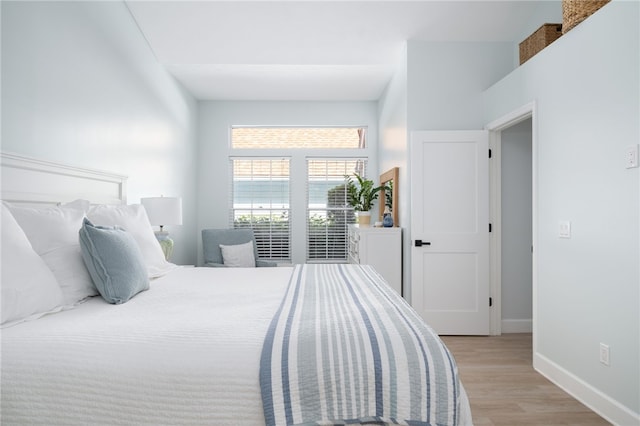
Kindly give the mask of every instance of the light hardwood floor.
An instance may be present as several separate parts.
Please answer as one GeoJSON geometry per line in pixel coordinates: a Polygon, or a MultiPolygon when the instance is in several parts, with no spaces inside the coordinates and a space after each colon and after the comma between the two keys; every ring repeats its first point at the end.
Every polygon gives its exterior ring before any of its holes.
{"type": "Polygon", "coordinates": [[[536,425],[569,425],[576,426],[609,425],[609,423],[538,373],[532,368],[532,334],[506,334],[501,336],[478,337],[474,336],[441,336],[443,340],[456,359],[461,379],[470,401],[474,426],[492,425],[519,426],[536,425]]]}

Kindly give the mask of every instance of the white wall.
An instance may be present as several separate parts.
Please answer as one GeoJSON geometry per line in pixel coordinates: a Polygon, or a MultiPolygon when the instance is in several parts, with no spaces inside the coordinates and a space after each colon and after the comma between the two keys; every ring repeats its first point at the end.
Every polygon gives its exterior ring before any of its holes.
{"type": "Polygon", "coordinates": [[[128,202],[134,203],[144,196],[182,196],[184,204],[184,226],[167,227],[177,243],[172,260],[177,263],[196,263],[195,201],[196,103],[157,62],[123,2],[2,2],[2,150],[56,162],[115,172],[128,176],[128,202]]]}
{"type": "Polygon", "coordinates": [[[482,92],[513,70],[513,43],[481,43],[408,41],[408,123],[409,131],[422,130],[478,130],[483,128],[485,124],[482,114],[482,92]]]}
{"type": "MultiPolygon", "coordinates": [[[[233,125],[296,126],[368,126],[369,159],[368,174],[376,180],[379,173],[377,166],[377,158],[378,128],[375,102],[283,102],[203,101],[199,105],[198,195],[198,233],[207,228],[227,228],[229,224],[229,178],[230,130],[233,125]]],[[[291,243],[295,262],[303,262],[305,257],[305,222],[292,218],[294,230],[299,238],[291,243]]],[[[198,243],[199,262],[202,263],[202,243],[198,243]]],[[[304,209],[306,200],[292,200],[304,209]]]]}
{"type": "Polygon", "coordinates": [[[537,281],[534,285],[537,309],[534,313],[535,345],[534,366],[614,422],[622,424],[637,424],[640,418],[640,169],[625,169],[625,148],[640,142],[640,18],[640,3],[614,0],[485,92],[485,122],[490,122],[532,101],[537,104],[537,126],[534,130],[537,160],[537,281]],[[599,361],[599,346],[601,342],[610,346],[611,366],[604,366],[599,361]],[[572,239],[557,238],[560,220],[571,221],[572,239]]]}
{"type": "Polygon", "coordinates": [[[501,160],[501,270],[501,298],[502,332],[532,332],[532,254],[531,250],[532,240],[532,119],[527,119],[501,132],[500,156],[501,160]]]}
{"type": "MultiPolygon", "coordinates": [[[[410,218],[410,200],[409,195],[410,185],[408,171],[407,94],[407,72],[406,51],[392,79],[385,90],[378,103],[378,119],[379,133],[378,154],[379,168],[381,173],[394,167],[399,167],[399,181],[396,187],[398,191],[398,226],[405,228],[408,226],[410,218]]],[[[403,230],[403,270],[407,270],[409,266],[409,252],[406,248],[411,243],[403,230]]],[[[410,301],[410,288],[403,283],[403,295],[410,301]]]]}

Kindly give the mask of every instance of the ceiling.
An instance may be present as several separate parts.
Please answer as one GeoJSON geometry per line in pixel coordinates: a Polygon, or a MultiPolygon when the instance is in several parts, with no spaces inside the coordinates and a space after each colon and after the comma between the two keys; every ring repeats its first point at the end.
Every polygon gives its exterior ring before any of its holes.
{"type": "Polygon", "coordinates": [[[378,100],[402,58],[407,40],[439,41],[514,42],[514,47],[545,22],[562,22],[561,0],[443,1],[290,1],[169,1],[127,0],[126,4],[157,58],[198,100],[299,100],[332,101],[378,100]]]}

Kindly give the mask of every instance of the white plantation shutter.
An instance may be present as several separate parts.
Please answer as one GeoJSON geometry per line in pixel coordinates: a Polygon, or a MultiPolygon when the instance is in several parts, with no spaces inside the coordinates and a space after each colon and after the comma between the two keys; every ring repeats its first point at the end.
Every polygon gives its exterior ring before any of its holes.
{"type": "Polygon", "coordinates": [[[231,158],[231,196],[230,225],[234,228],[252,228],[255,234],[258,257],[264,259],[289,260],[291,256],[290,249],[290,193],[289,189],[290,177],[290,160],[286,158],[231,158]]]}
{"type": "Polygon", "coordinates": [[[347,225],[355,222],[355,215],[352,207],[348,205],[345,177],[356,172],[362,175],[366,175],[366,159],[328,159],[307,159],[307,262],[339,262],[347,260],[348,246],[348,236],[347,225]]]}

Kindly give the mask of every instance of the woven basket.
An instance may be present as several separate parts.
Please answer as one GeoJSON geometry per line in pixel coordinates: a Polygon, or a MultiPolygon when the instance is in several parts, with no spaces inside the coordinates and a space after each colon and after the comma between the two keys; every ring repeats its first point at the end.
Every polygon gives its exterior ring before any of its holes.
{"type": "Polygon", "coordinates": [[[543,25],[539,28],[519,45],[519,49],[520,63],[521,65],[540,51],[557,39],[562,35],[562,24],[556,23],[548,23],[543,25]]]}
{"type": "Polygon", "coordinates": [[[610,1],[611,0],[562,0],[563,20],[563,24],[562,28],[563,34],[566,33],[610,1]]]}

